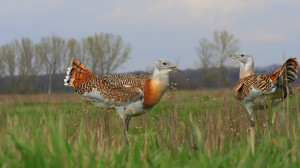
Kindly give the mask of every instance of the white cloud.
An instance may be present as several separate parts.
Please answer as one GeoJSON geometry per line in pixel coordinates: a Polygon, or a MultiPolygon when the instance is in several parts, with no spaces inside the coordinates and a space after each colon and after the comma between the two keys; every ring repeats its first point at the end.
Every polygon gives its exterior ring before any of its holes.
{"type": "MultiPolygon", "coordinates": [[[[270,8],[279,4],[286,4],[285,0],[248,1],[242,0],[228,0],[224,1],[220,0],[164,0],[154,0],[149,2],[141,1],[134,3],[134,6],[129,6],[133,4],[119,3],[110,6],[110,10],[107,10],[106,13],[100,13],[102,19],[126,26],[133,26],[131,27],[149,25],[156,27],[163,27],[178,26],[183,27],[192,26],[196,24],[206,26],[217,29],[220,27],[223,29],[232,26],[232,23],[239,17],[244,15],[248,16],[252,14],[261,13],[270,8]]],[[[291,0],[291,3],[295,3],[295,0],[291,0]]]]}
{"type": "Polygon", "coordinates": [[[260,30],[255,30],[247,32],[244,31],[243,33],[238,33],[238,36],[245,42],[256,42],[260,43],[277,42],[285,42],[289,41],[288,37],[281,33],[268,31],[259,29],[260,30]]]}

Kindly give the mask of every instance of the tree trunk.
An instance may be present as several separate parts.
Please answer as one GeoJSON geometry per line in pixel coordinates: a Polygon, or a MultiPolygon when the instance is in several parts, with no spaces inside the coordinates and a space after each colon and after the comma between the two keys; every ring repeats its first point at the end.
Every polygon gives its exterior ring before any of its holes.
{"type": "Polygon", "coordinates": [[[53,75],[49,74],[48,77],[48,94],[51,94],[51,84],[52,80],[51,76],[53,75]]]}

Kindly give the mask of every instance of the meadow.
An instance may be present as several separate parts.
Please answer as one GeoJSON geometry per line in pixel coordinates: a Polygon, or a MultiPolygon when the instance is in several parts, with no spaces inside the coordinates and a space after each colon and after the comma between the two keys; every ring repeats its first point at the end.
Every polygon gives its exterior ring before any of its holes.
{"type": "Polygon", "coordinates": [[[38,167],[160,167],[278,167],[300,167],[300,95],[299,91],[279,106],[270,111],[266,109],[255,113],[256,123],[255,130],[254,155],[251,150],[251,143],[253,143],[249,135],[250,122],[246,111],[239,102],[234,99],[231,93],[231,89],[222,89],[178,91],[172,87],[156,106],[146,114],[132,119],[129,126],[130,145],[126,145],[119,116],[112,110],[100,110],[74,93],[26,95],[0,95],[0,167],[25,167],[29,168],[38,167]],[[269,114],[273,121],[268,123],[269,114]]]}

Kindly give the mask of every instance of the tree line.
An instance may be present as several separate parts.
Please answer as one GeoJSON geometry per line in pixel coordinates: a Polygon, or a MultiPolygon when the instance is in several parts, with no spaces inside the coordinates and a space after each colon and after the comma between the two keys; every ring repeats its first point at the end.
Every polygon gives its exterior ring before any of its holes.
{"type": "Polygon", "coordinates": [[[69,66],[71,58],[75,58],[79,60],[85,65],[89,66],[90,70],[94,73],[101,75],[113,73],[116,69],[128,59],[131,48],[130,44],[123,41],[121,36],[108,33],[100,33],[93,36],[89,36],[80,40],[72,38],[67,40],[56,36],[46,37],[42,37],[39,42],[35,43],[30,38],[23,38],[20,40],[15,40],[0,47],[0,78],[7,79],[6,84],[8,87],[9,92],[35,92],[38,87],[37,84],[37,76],[42,75],[46,75],[47,77],[48,88],[48,93],[51,93],[53,76],[58,74],[65,73],[67,65],[69,66]]]}
{"type": "MultiPolygon", "coordinates": [[[[110,74],[115,72],[117,68],[128,60],[131,49],[130,44],[124,42],[121,36],[108,33],[101,33],[78,40],[73,38],[67,40],[56,36],[46,37],[42,37],[39,42],[35,43],[28,38],[23,38],[0,46],[0,93],[23,93],[46,92],[50,93],[53,91],[57,92],[64,91],[72,91],[67,87],[63,87],[63,80],[65,76],[66,69],[69,65],[72,57],[78,59],[94,73],[100,75],[110,74]]],[[[204,38],[200,39],[195,49],[198,56],[197,69],[184,70],[179,73],[171,74],[170,81],[177,83],[177,88],[182,89],[212,88],[229,87],[233,87],[238,79],[239,68],[233,68],[226,65],[230,54],[236,53],[239,49],[238,40],[234,35],[224,31],[214,31],[210,39],[204,38]]],[[[270,72],[278,66],[272,66],[272,68],[261,69],[256,72],[270,72]]],[[[148,73],[142,71],[131,73],[148,73]]]]}

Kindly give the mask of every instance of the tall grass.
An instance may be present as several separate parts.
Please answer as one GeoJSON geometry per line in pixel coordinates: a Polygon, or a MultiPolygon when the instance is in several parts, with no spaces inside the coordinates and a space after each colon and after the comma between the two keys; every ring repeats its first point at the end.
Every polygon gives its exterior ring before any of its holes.
{"type": "MultiPolygon", "coordinates": [[[[132,119],[129,128],[130,145],[127,146],[122,132],[120,119],[114,111],[103,111],[96,108],[88,102],[84,101],[68,101],[45,101],[44,95],[36,96],[36,101],[0,104],[0,167],[300,167],[300,155],[299,151],[300,137],[300,120],[299,93],[290,98],[288,104],[284,103],[273,111],[275,115],[274,124],[268,128],[268,109],[255,113],[256,119],[255,154],[252,155],[248,129],[250,125],[247,113],[240,103],[232,98],[229,89],[222,90],[196,91],[180,91],[172,90],[165,94],[162,101],[146,114],[132,119]]],[[[71,96],[67,94],[60,97],[71,96]]]]}

